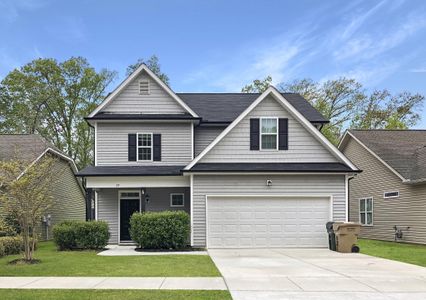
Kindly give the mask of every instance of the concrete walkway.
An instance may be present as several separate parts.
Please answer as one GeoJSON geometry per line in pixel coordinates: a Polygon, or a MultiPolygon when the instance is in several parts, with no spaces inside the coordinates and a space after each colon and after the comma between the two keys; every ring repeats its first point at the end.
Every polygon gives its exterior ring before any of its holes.
{"type": "Polygon", "coordinates": [[[360,254],[344,254],[322,249],[246,249],[234,250],[209,250],[210,255],[224,278],[234,300],[269,299],[299,299],[303,300],[340,299],[348,300],[357,299],[393,299],[406,300],[426,299],[426,268],[418,266],[360,254]]]}
{"type": "Polygon", "coordinates": [[[176,290],[226,290],[227,288],[222,277],[0,277],[0,288],[17,289],[153,289],[176,290]]]}
{"type": "Polygon", "coordinates": [[[136,246],[132,245],[128,246],[120,245],[108,245],[105,251],[100,252],[96,255],[105,256],[139,256],[162,255],[208,255],[208,251],[135,251],[136,246]]]}

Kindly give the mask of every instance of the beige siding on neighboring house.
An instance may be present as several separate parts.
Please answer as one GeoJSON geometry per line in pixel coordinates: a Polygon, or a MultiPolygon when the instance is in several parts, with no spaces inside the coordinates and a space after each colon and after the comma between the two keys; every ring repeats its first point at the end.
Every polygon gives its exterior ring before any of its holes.
{"type": "Polygon", "coordinates": [[[206,195],[292,195],[331,195],[333,198],[333,219],[337,221],[344,221],[346,216],[345,195],[345,175],[193,175],[193,238],[194,246],[199,247],[206,247],[206,195]],[[272,180],[273,184],[269,187],[266,186],[266,179],[272,180]]]}
{"type": "Polygon", "coordinates": [[[112,165],[185,165],[192,160],[192,150],[191,131],[192,123],[169,123],[97,123],[97,154],[96,152],[97,165],[101,166],[112,165]],[[128,161],[128,133],[146,133],[161,134],[161,161],[151,162],[142,162],[128,161]]]}
{"type": "Polygon", "coordinates": [[[226,128],[227,127],[196,127],[194,130],[194,153],[196,157],[199,154],[226,128]]]}
{"type": "Polygon", "coordinates": [[[256,107],[213,148],[200,161],[200,163],[215,162],[318,162],[337,162],[338,160],[310,133],[289,113],[271,96],[269,96],[256,107]],[[261,151],[250,151],[250,118],[260,118],[263,117],[269,117],[288,118],[288,136],[289,150],[273,151],[269,150],[261,151]]]}
{"type": "Polygon", "coordinates": [[[51,225],[49,228],[49,235],[47,236],[46,226],[42,225],[42,239],[53,238],[52,231],[53,226],[65,220],[85,220],[85,198],[82,190],[68,162],[62,160],[58,160],[54,168],[53,172],[60,175],[59,181],[55,182],[52,188],[53,204],[51,208],[47,213],[51,213],[51,225]]]}
{"type": "Polygon", "coordinates": [[[102,112],[117,113],[131,113],[154,114],[176,114],[187,113],[185,109],[179,104],[164,90],[144,72],[143,72],[118,94],[114,100],[101,110],[102,112]],[[139,93],[139,81],[148,79],[149,85],[150,93],[146,95],[139,93]]]}
{"type": "Polygon", "coordinates": [[[343,152],[357,167],[363,170],[357,177],[351,180],[349,185],[350,189],[350,221],[359,222],[359,199],[365,197],[373,197],[373,226],[364,226],[361,231],[361,236],[367,238],[394,241],[394,231],[393,227],[396,225],[402,228],[409,226],[409,230],[404,232],[404,237],[402,241],[416,243],[426,243],[426,184],[420,185],[413,185],[403,184],[400,178],[398,177],[390,170],[357,142],[353,138],[349,138],[349,141],[343,150],[343,152]],[[400,195],[398,198],[394,198],[384,199],[384,192],[389,192],[391,191],[399,191],[400,195]]]}

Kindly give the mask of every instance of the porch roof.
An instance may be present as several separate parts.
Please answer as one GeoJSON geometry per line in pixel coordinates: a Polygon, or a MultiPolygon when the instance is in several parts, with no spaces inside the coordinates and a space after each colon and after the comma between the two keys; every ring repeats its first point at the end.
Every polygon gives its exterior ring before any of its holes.
{"type": "Polygon", "coordinates": [[[182,175],[181,171],[185,166],[178,165],[180,166],[89,166],[78,172],[76,176],[84,177],[95,176],[177,176],[182,175]]]}

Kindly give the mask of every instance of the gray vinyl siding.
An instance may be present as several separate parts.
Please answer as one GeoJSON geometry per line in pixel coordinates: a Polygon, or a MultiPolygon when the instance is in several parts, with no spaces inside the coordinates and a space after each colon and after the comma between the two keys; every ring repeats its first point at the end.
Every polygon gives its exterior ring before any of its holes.
{"type": "Polygon", "coordinates": [[[186,111],[162,88],[155,82],[144,72],[143,72],[118,94],[115,99],[102,109],[102,112],[119,113],[136,113],[153,114],[186,113],[186,111]],[[150,93],[147,95],[139,95],[139,80],[148,80],[149,82],[150,93]]]}
{"type": "Polygon", "coordinates": [[[199,247],[205,247],[206,243],[206,195],[212,195],[216,194],[225,195],[244,195],[249,194],[270,195],[332,195],[333,199],[333,219],[339,221],[344,221],[346,216],[345,175],[238,175],[194,175],[193,180],[193,238],[194,246],[199,247]],[[267,179],[271,179],[273,183],[269,188],[265,183],[267,179]]]}
{"type": "Polygon", "coordinates": [[[205,156],[199,161],[204,163],[209,162],[312,162],[334,162],[338,161],[330,152],[289,113],[271,96],[269,96],[255,108],[235,127],[205,156]],[[263,151],[250,151],[250,118],[259,118],[262,117],[269,117],[288,118],[288,136],[289,150],[273,151],[269,150],[263,151]]]}
{"type": "Polygon", "coordinates": [[[350,212],[349,217],[351,221],[359,222],[359,199],[366,197],[373,197],[373,226],[363,226],[361,230],[361,236],[365,238],[394,241],[394,225],[401,227],[411,227],[408,231],[404,231],[404,236],[403,241],[408,242],[426,244],[426,184],[420,185],[413,185],[403,184],[401,179],[378,160],[364,148],[351,138],[343,150],[343,152],[353,163],[363,171],[355,178],[351,180],[349,185],[350,205],[350,212]],[[383,192],[398,191],[401,195],[397,198],[384,199],[383,192]]]}
{"type": "Polygon", "coordinates": [[[65,220],[85,220],[85,198],[82,190],[68,162],[61,159],[56,162],[53,170],[51,171],[59,176],[58,181],[53,184],[52,189],[52,195],[53,199],[52,206],[45,215],[51,214],[51,226],[48,227],[49,234],[47,237],[47,227],[44,225],[41,226],[41,236],[42,240],[53,238],[52,230],[53,226],[65,220]]]}
{"type": "Polygon", "coordinates": [[[97,123],[97,165],[101,166],[104,165],[184,165],[190,162],[192,159],[191,123],[174,123],[97,123]],[[128,133],[148,133],[161,134],[161,161],[151,162],[128,162],[128,133]]]}
{"type": "Polygon", "coordinates": [[[194,130],[194,151],[196,157],[199,154],[226,128],[227,127],[196,127],[194,130]]]}
{"type": "MultiPolygon", "coordinates": [[[[147,188],[146,193],[149,197],[149,202],[145,204],[145,211],[151,211],[183,210],[190,214],[190,191],[189,187],[185,188],[179,187],[175,187],[171,188],[147,188]],[[184,207],[170,207],[170,193],[184,193],[184,207]]],[[[98,205],[97,210],[97,219],[105,221],[108,223],[110,234],[109,244],[118,244],[118,232],[119,228],[118,219],[118,205],[119,189],[101,189],[97,195],[97,201],[98,205]]],[[[142,201],[144,201],[144,197],[142,196],[142,201]]],[[[125,189],[129,191],[133,189],[125,189]]]]}

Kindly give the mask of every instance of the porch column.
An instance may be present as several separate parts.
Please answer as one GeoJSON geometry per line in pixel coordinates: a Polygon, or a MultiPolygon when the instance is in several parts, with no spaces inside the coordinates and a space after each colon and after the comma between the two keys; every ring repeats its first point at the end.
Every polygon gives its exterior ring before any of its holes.
{"type": "Polygon", "coordinates": [[[92,219],[92,201],[93,189],[91,188],[86,188],[86,221],[88,221],[92,219]]]}

